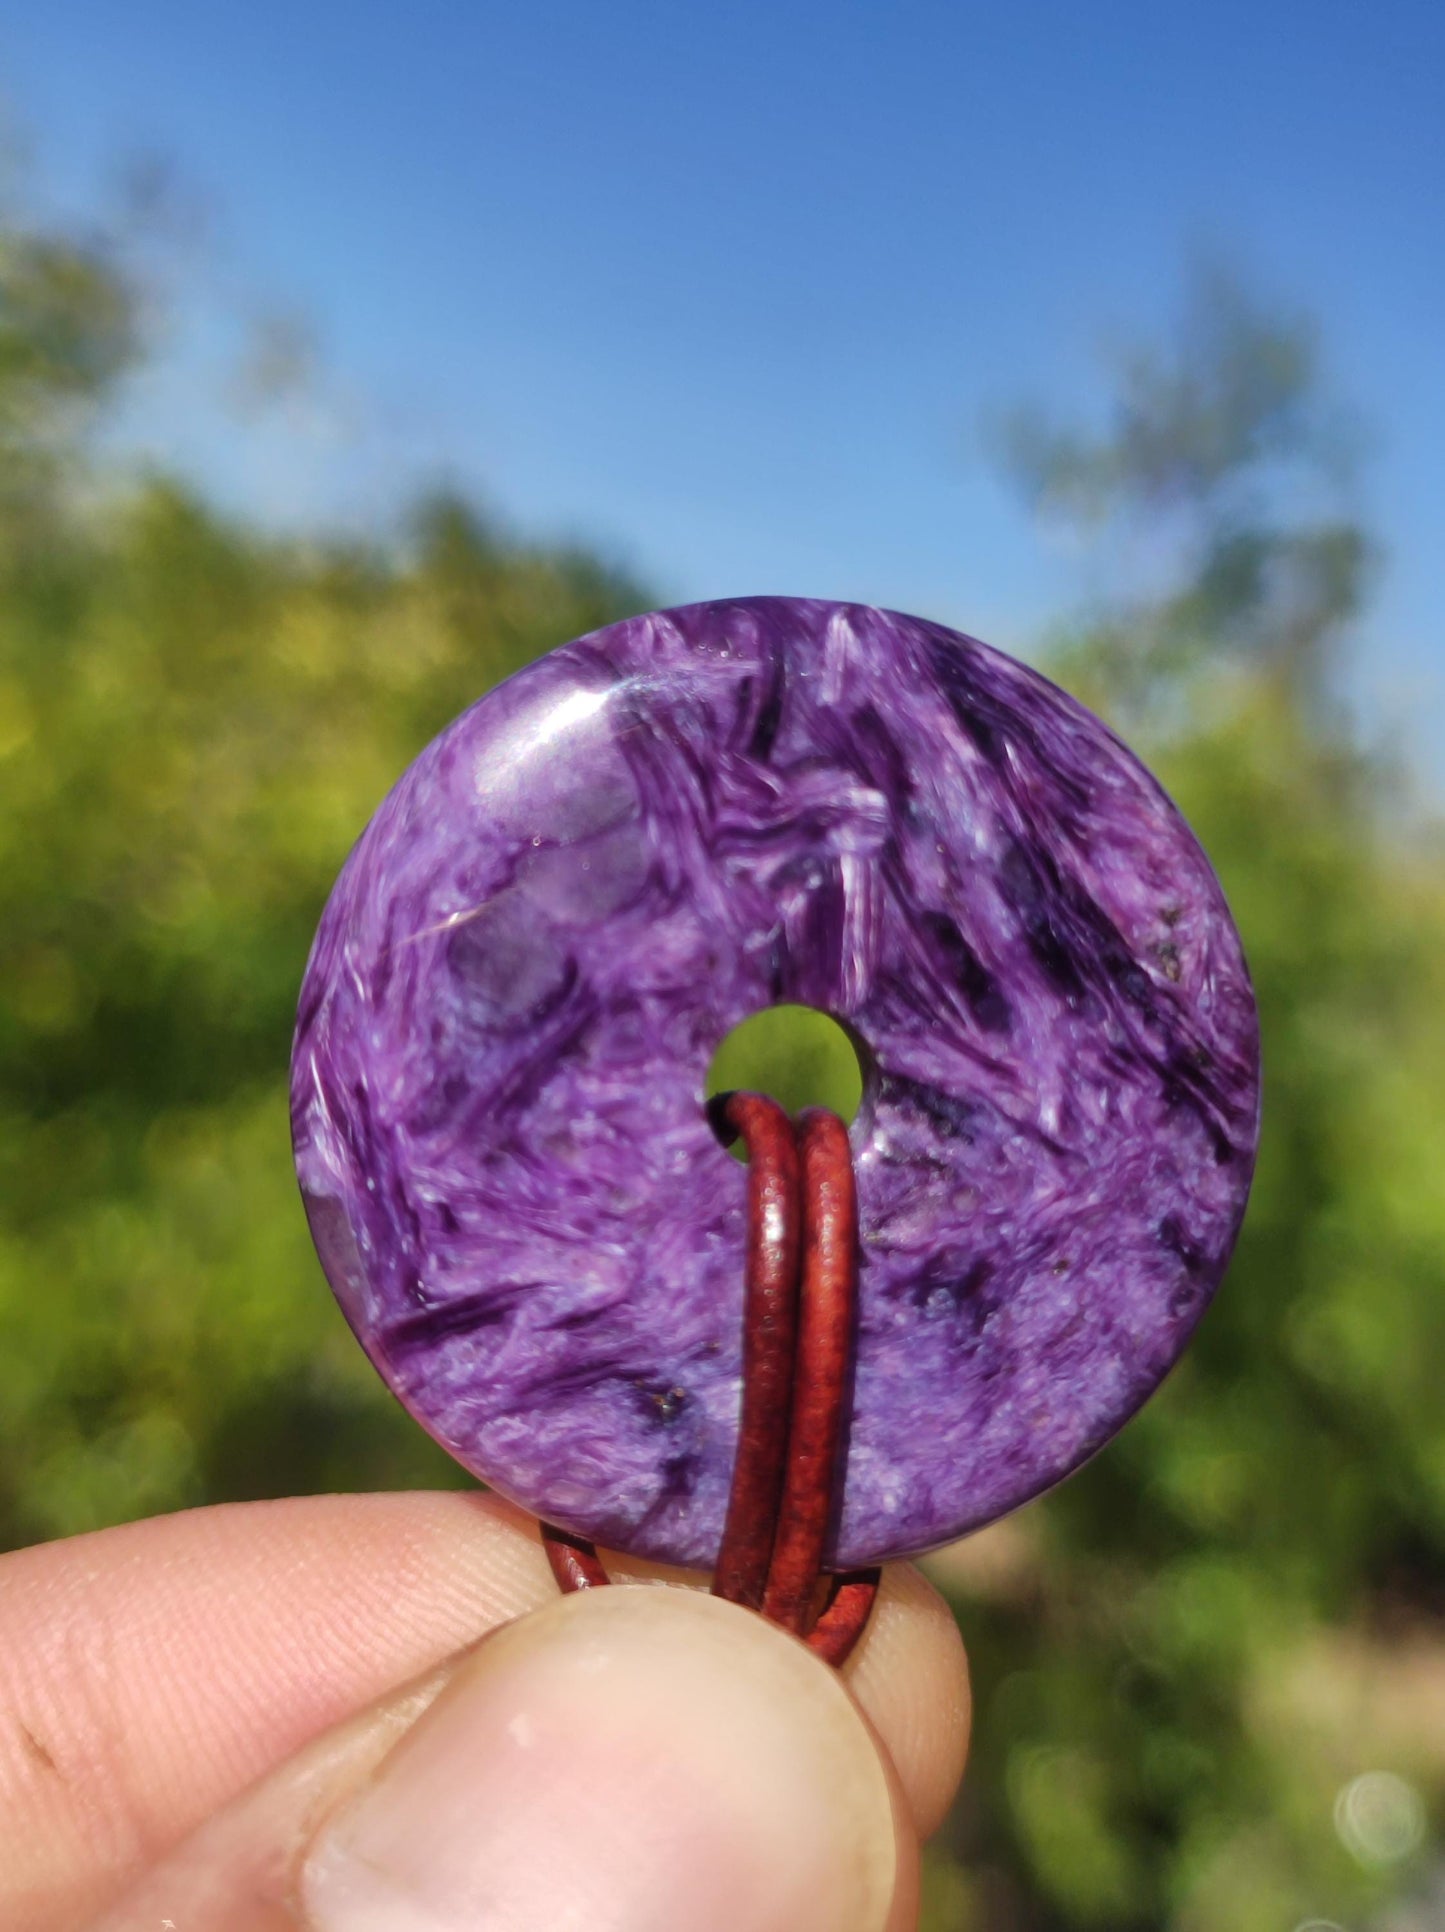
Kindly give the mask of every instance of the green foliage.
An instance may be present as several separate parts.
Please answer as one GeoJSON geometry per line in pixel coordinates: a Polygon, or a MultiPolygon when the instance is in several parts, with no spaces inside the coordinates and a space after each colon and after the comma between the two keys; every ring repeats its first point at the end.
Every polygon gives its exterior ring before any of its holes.
{"type": "MultiPolygon", "coordinates": [[[[929,1932],[1276,1931],[1312,1917],[1354,1921],[1401,1869],[1358,1862],[1332,1825],[1335,1794],[1361,1771],[1393,1769],[1439,1803],[1445,1755],[1391,1671],[1445,1672],[1445,1432],[1438,1387],[1445,1350],[1445,864],[1427,837],[1406,841],[1387,789],[1329,713],[1329,662],[1361,593],[1370,547],[1350,517],[1336,416],[1320,403],[1310,340],[1217,286],[1197,297],[1176,352],[1129,362],[1113,429],[1088,439],[1029,425],[1019,459],[1044,501],[1166,555],[1164,579],[1108,601],[1058,642],[1062,674],[1151,753],[1211,852],[1235,905],[1259,986],[1266,1056],[1266,1133],[1255,1197],[1233,1274],[1170,1386],[1088,1471],[1016,1520],[1004,1579],[961,1558],[949,1572],[976,1666],[976,1752],[965,1803],[928,1868],[929,1932]]],[[[531,654],[648,601],[588,558],[516,545],[452,499],[425,504],[395,548],[265,541],[164,480],[98,491],[84,434],[136,350],[136,299],[123,265],[97,243],[0,233],[0,1356],[0,1541],[56,1535],[204,1499],[457,1478],[386,1396],[342,1325],[311,1252],[291,1177],[284,1084],[295,995],[316,917],[347,848],[394,777],[447,718],[531,654]]],[[[818,1099],[856,1075],[847,1043],[785,1033],[759,1049],[779,1089],[818,1099]]]]}
{"type": "Polygon", "coordinates": [[[54,538],[55,492],[66,475],[77,438],[139,350],[139,305],[134,287],[104,239],[80,241],[0,221],[0,543],[8,553],[32,545],[42,552],[54,538]]]}

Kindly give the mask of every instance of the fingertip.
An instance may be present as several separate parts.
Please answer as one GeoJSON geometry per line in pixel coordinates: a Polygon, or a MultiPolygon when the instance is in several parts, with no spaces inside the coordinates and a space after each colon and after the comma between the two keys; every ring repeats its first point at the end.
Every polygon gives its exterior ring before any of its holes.
{"type": "Polygon", "coordinates": [[[371,1932],[372,1927],[462,1927],[487,1918],[524,1932],[576,1921],[637,1928],[679,1924],[710,1932],[883,1932],[914,1882],[910,1808],[853,1702],[832,1674],[795,1641],[734,1606],[695,1592],[619,1588],[570,1596],[502,1630],[458,1668],[447,1688],[361,1793],[320,1832],[305,1856],[300,1894],[311,1932],[371,1932]]]}
{"type": "Polygon", "coordinates": [[[941,1824],[953,1800],[966,1765],[971,1727],[971,1690],[965,1649],[955,1618],[942,1596],[915,1565],[900,1562],[885,1567],[874,1611],[862,1641],[844,1669],[843,1680],[877,1732],[897,1772],[919,1840],[928,1838],[941,1824]]]}
{"type": "MultiPolygon", "coordinates": [[[[972,1702],[966,1651],[954,1615],[942,1595],[916,1565],[902,1562],[884,1565],[877,1599],[862,1638],[841,1673],[842,1681],[863,1710],[897,1772],[918,1839],[925,1839],[940,1827],[955,1796],[966,1765],[971,1729],[972,1702]]],[[[676,1571],[607,1552],[606,1565],[616,1582],[706,1591],[709,1580],[705,1573],[676,1571]]]]}

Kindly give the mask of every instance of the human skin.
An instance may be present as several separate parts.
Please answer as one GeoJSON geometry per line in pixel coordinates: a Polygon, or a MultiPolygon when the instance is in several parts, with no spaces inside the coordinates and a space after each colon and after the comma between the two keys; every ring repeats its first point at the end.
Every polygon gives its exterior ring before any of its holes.
{"type": "Polygon", "coordinates": [[[970,1706],[961,1645],[947,1608],[909,1565],[891,1567],[870,1629],[841,1678],[753,1614],[699,1594],[700,1577],[667,1580],[613,1557],[620,1583],[592,1598],[559,1599],[532,1523],[495,1498],[452,1494],[315,1498],[199,1510],[15,1553],[0,1560],[0,1922],[11,1932],[154,1932],[170,1918],[179,1932],[352,1932],[353,1927],[457,1926],[481,1857],[489,1884],[513,1886],[502,1915],[480,1921],[516,1932],[563,1924],[585,1898],[590,1926],[712,1925],[676,1892],[703,1871],[736,1932],[808,1932],[813,1906],[833,1932],[904,1932],[913,1923],[915,1842],[938,1824],[962,1770],[970,1706]],[[352,1883],[356,1868],[391,1888],[382,1906],[352,1883]],[[396,1862],[419,1845],[428,1830],[421,1876],[396,1862]],[[792,1919],[770,1917],[772,1899],[792,1899],[792,1919]],[[431,1886],[424,1909],[405,1887],[431,1886]]]}

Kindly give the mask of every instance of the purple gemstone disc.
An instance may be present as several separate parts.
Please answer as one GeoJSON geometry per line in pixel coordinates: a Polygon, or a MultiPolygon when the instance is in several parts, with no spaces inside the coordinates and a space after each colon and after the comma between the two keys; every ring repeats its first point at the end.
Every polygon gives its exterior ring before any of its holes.
{"type": "Polygon", "coordinates": [[[470,1470],[529,1509],[606,1544],[663,1561],[711,1566],[720,1542],[739,1416],[746,1175],[708,1129],[703,1087],[713,1051],[738,1021],[776,1002],[811,1004],[844,1022],[860,1045],[865,1094],[852,1131],[862,1226],[859,1340],[842,1496],[828,1559],[842,1568],[920,1551],[988,1522],[1069,1474],[1138,1408],[1178,1356],[1226,1267],[1246,1202],[1259,1124],[1257,1017],[1237,934],[1208,861],[1159,785],[1097,719],[1028,668],[938,625],[866,607],[766,597],[635,617],[550,653],[477,703],[423,751],[378,810],[343,869],[321,921],[302,989],[291,1080],[296,1166],[330,1284],[371,1359],[411,1413],[470,1470]]]}

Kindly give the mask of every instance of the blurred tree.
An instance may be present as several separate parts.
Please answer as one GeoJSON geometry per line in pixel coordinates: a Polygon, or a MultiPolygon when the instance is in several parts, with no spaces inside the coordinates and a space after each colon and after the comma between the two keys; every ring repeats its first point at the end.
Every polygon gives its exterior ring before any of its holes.
{"type": "Polygon", "coordinates": [[[1445,874],[1437,839],[1402,841],[1388,773],[1358,750],[1330,694],[1332,659],[1358,606],[1372,545],[1339,505],[1350,486],[1342,419],[1322,395],[1310,332],[1264,312],[1217,274],[1196,284],[1174,348],[1126,359],[1109,428],[1094,440],[1055,430],[1036,414],[1015,419],[1012,467],[1037,505],[1108,543],[1120,523],[1151,564],[1120,592],[1055,641],[1055,673],[1094,706],[1122,721],[1177,797],[1215,862],[1243,930],[1261,1005],[1266,1125],[1254,1197],[1233,1269],[1184,1363],[1154,1402],[1089,1469],[1007,1528],[1028,1546],[1008,1588],[972,1587],[967,1545],[953,1569],[980,1690],[975,1768],[934,1927],[1177,1927],[1179,1932],[1270,1932],[1317,1919],[1350,1923],[1401,1880],[1419,1832],[1371,1840],[1349,1826],[1351,1782],[1384,1766],[1403,1782],[1369,1786],[1408,1807],[1445,1791],[1445,1424],[1438,1393],[1445,1356],[1445,1132],[1445,874]]]}
{"type": "Polygon", "coordinates": [[[1227,267],[1202,263],[1195,267],[1175,337],[1165,348],[1131,347],[1119,357],[1112,405],[1103,427],[1092,433],[1062,426],[1034,407],[1005,416],[993,433],[1003,465],[1040,515],[1069,523],[1094,554],[1110,556],[1130,584],[1060,645],[1058,670],[1108,684],[1116,708],[1149,717],[1150,707],[1166,703],[1176,716],[1200,673],[1216,674],[1222,665],[1275,676],[1302,703],[1325,696],[1335,648],[1361,603],[1373,554],[1352,499],[1363,433],[1353,414],[1330,399],[1320,380],[1317,336],[1309,321],[1272,314],[1227,267]]]}
{"type": "Polygon", "coordinates": [[[53,535],[54,492],[83,432],[139,349],[138,306],[133,286],[106,238],[75,239],[0,221],[0,539],[8,546],[53,535]]]}

